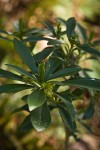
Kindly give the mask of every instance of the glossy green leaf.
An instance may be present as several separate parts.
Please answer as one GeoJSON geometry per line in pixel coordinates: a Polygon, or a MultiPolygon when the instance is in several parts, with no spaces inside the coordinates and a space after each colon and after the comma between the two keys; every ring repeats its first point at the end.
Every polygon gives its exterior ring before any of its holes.
{"type": "Polygon", "coordinates": [[[76,130],[76,124],[74,120],[72,120],[68,112],[68,111],[61,107],[60,106],[59,110],[61,117],[64,123],[65,127],[69,128],[69,130],[75,132],[76,130]]]}
{"type": "Polygon", "coordinates": [[[6,64],[7,66],[16,71],[22,74],[23,75],[24,75],[32,79],[36,79],[31,75],[33,74],[31,74],[22,68],[21,67],[9,64],[6,64]]]}
{"type": "Polygon", "coordinates": [[[59,58],[55,57],[50,57],[46,65],[46,69],[44,79],[47,80],[48,80],[50,76],[61,63],[61,60],[59,58]]]}
{"type": "Polygon", "coordinates": [[[84,44],[80,45],[77,44],[77,47],[82,50],[88,53],[99,56],[100,58],[100,52],[96,50],[95,49],[90,47],[88,44],[84,44]]]}
{"type": "Polygon", "coordinates": [[[42,104],[43,106],[43,104],[46,100],[46,97],[43,90],[41,90],[37,89],[33,91],[28,97],[27,101],[29,108],[30,112],[31,111],[37,108],[38,106],[39,108],[42,104]]]}
{"type": "Polygon", "coordinates": [[[93,116],[94,112],[94,105],[91,101],[90,103],[86,110],[85,111],[83,118],[84,119],[89,119],[93,116]]]}
{"type": "Polygon", "coordinates": [[[100,90],[100,80],[99,79],[89,78],[78,78],[76,79],[71,79],[64,82],[63,81],[63,85],[69,85],[81,87],[86,88],[97,90],[100,90]]]}
{"type": "Polygon", "coordinates": [[[33,73],[37,73],[37,69],[34,58],[33,57],[28,47],[27,47],[20,41],[16,39],[14,39],[14,45],[16,50],[23,61],[30,69],[33,73]]]}
{"type": "Polygon", "coordinates": [[[76,67],[70,68],[66,68],[62,69],[51,75],[49,79],[53,79],[62,77],[67,76],[73,75],[73,74],[77,73],[83,69],[79,67],[74,66],[76,67]]]}
{"type": "Polygon", "coordinates": [[[23,84],[6,84],[4,85],[0,85],[0,94],[3,93],[14,93],[22,91],[23,90],[30,89],[34,88],[32,86],[23,84]]]}
{"type": "Polygon", "coordinates": [[[24,132],[28,131],[32,129],[33,129],[33,127],[31,121],[31,117],[32,116],[28,115],[21,124],[19,128],[19,130],[23,131],[24,132]]]}
{"type": "Polygon", "coordinates": [[[34,58],[36,62],[38,62],[42,60],[43,60],[49,56],[52,51],[53,53],[54,48],[52,47],[46,47],[44,50],[34,55],[34,58]]]}
{"type": "Polygon", "coordinates": [[[34,128],[39,132],[44,130],[49,126],[51,122],[51,118],[50,111],[46,103],[45,102],[42,106],[37,108],[31,112],[31,121],[34,128]]]}
{"type": "Polygon", "coordinates": [[[74,108],[72,104],[72,103],[67,100],[67,96],[66,99],[61,95],[59,94],[61,93],[55,93],[57,97],[63,101],[66,107],[67,111],[68,111],[71,118],[72,119],[74,120],[76,115],[75,109],[74,108]]]}
{"type": "Polygon", "coordinates": [[[76,26],[76,22],[75,18],[71,17],[73,18],[69,18],[66,22],[67,32],[66,30],[67,34],[68,39],[70,39],[73,33],[76,26]]]}
{"type": "Polygon", "coordinates": [[[5,78],[11,79],[14,80],[23,81],[23,78],[22,77],[8,71],[1,69],[0,70],[0,77],[5,78]]]}

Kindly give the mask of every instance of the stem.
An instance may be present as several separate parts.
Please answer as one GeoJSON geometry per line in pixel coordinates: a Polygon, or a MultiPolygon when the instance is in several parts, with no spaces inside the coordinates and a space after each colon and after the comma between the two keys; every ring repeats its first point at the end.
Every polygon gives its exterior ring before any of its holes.
{"type": "Polygon", "coordinates": [[[64,123],[65,135],[65,150],[69,150],[69,143],[70,131],[68,127],[66,125],[62,117],[61,112],[60,115],[62,119],[63,125],[64,123]]]}
{"type": "Polygon", "coordinates": [[[69,143],[70,131],[65,125],[64,123],[65,133],[65,150],[69,150],[69,143]]]}

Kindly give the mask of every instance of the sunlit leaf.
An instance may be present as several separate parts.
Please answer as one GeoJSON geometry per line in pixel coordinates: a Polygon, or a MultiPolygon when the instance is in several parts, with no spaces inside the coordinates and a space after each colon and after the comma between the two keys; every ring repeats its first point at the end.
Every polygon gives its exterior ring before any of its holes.
{"type": "Polygon", "coordinates": [[[49,126],[51,122],[51,118],[50,111],[46,103],[45,102],[42,106],[37,108],[31,112],[31,121],[34,128],[39,132],[44,130],[49,126]]]}
{"type": "Polygon", "coordinates": [[[37,108],[38,106],[39,108],[42,104],[43,106],[43,104],[46,100],[46,97],[43,90],[35,89],[37,90],[35,90],[29,95],[27,100],[29,108],[30,112],[31,111],[37,108]]]}

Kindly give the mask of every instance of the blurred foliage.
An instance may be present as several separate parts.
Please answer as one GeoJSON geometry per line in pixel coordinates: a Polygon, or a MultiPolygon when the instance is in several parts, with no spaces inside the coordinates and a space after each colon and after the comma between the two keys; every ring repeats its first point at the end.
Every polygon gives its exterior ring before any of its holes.
{"type": "MultiPolygon", "coordinates": [[[[43,20],[48,20],[54,24],[55,24],[54,18],[57,16],[65,18],[69,18],[71,16],[75,16],[78,20],[82,22],[83,20],[91,24],[89,25],[91,26],[87,26],[90,30],[93,29],[93,25],[99,25],[100,23],[100,1],[98,0],[62,0],[64,1],[58,0],[49,0],[51,1],[43,0],[27,0],[26,5],[24,0],[22,1],[17,1],[14,5],[14,0],[10,0],[6,1],[2,0],[0,2],[0,28],[5,29],[9,31],[13,31],[14,22],[16,22],[20,17],[24,18],[27,27],[32,27],[37,26],[42,28],[43,26],[42,24],[43,20]]],[[[19,125],[22,121],[24,117],[25,119],[26,113],[24,112],[18,113],[16,116],[11,114],[14,109],[17,105],[19,107],[23,104],[19,104],[18,101],[19,97],[19,93],[12,96],[7,94],[0,95],[0,149],[3,150],[58,150],[63,150],[63,142],[65,135],[64,136],[64,131],[62,127],[61,121],[58,116],[56,112],[52,112],[54,116],[53,118],[57,118],[53,120],[52,119],[53,124],[51,128],[44,133],[37,133],[33,130],[29,132],[21,133],[18,128],[19,125]]],[[[5,44],[1,38],[0,40],[0,68],[7,68],[2,64],[10,63],[12,62],[16,64],[20,64],[20,60],[14,50],[12,44],[6,41],[5,44]]],[[[88,74],[92,77],[95,77],[100,79],[100,68],[99,66],[100,60],[95,60],[95,59],[92,61],[86,62],[84,63],[83,61],[82,65],[89,66],[90,66],[91,69],[95,70],[96,74],[90,73],[88,74]]],[[[93,125],[95,124],[92,123],[97,122],[99,122],[99,118],[93,122],[93,120],[88,123],[92,126],[93,126],[94,132],[99,133],[96,127],[100,125],[100,124],[93,125]]],[[[10,82],[4,79],[0,80],[0,84],[6,83],[10,82]]],[[[95,37],[97,40],[99,32],[98,28],[94,29],[97,34],[95,37]]],[[[80,130],[83,131],[87,132],[86,130],[82,128],[83,127],[79,125],[80,130]]],[[[100,115],[100,111],[96,112],[100,115]]],[[[95,114],[94,120],[95,119],[97,115],[95,114]]],[[[98,106],[100,105],[98,99],[98,106]]],[[[100,46],[98,46],[99,50],[100,46]]],[[[78,105],[81,105],[81,101],[80,104],[78,105]]],[[[99,110],[99,106],[98,109],[99,110]]]]}
{"type": "Polygon", "coordinates": [[[26,115],[26,113],[24,112],[16,114],[16,116],[13,114],[12,113],[15,108],[20,106],[22,105],[21,102],[19,103],[18,97],[22,96],[18,93],[19,94],[9,95],[6,94],[1,96],[0,95],[0,99],[2,99],[2,101],[0,101],[0,148],[4,150],[25,150],[46,150],[60,150],[63,145],[64,135],[64,131],[62,127],[61,121],[58,116],[57,113],[54,113],[54,117],[58,120],[53,120],[53,126],[48,130],[43,133],[36,133],[33,128],[33,130],[24,132],[19,132],[19,126],[20,122],[22,122],[26,115]],[[54,130],[55,126],[57,128],[54,130]],[[60,138],[59,136],[60,134],[60,138]]]}

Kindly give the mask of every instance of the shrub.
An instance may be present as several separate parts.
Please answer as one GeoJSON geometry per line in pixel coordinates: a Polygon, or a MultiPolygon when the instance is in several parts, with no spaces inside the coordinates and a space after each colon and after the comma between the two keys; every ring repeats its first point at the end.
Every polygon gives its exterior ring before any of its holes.
{"type": "Polygon", "coordinates": [[[77,123],[81,123],[83,125],[88,128],[86,124],[82,121],[91,118],[94,112],[94,105],[96,96],[98,96],[98,92],[100,89],[100,80],[98,79],[90,78],[86,72],[91,70],[79,66],[80,61],[87,55],[88,59],[93,55],[96,59],[100,56],[100,52],[94,49],[95,46],[98,45],[99,41],[92,41],[92,38],[88,37],[84,28],[80,24],[76,22],[75,18],[71,17],[67,21],[57,17],[57,24],[55,28],[51,23],[45,21],[46,28],[42,29],[35,28],[29,29],[25,27],[23,22],[20,19],[15,31],[12,33],[2,30],[0,30],[0,38],[13,42],[15,50],[16,50],[23,62],[30,69],[28,70],[23,68],[12,64],[6,64],[9,68],[15,71],[15,73],[0,69],[0,77],[9,79],[19,81],[12,84],[8,84],[0,85],[0,93],[14,93],[19,92],[23,90],[29,89],[29,94],[21,98],[25,103],[21,108],[18,108],[14,111],[16,112],[24,110],[28,112],[28,115],[23,122],[19,128],[25,131],[34,128],[39,132],[44,130],[50,125],[51,121],[51,116],[50,112],[54,109],[58,109],[59,113],[61,117],[65,127],[69,134],[74,136],[76,139],[76,133],[79,132],[77,127],[77,123]],[[42,51],[35,54],[34,52],[35,46],[37,42],[43,40],[47,41],[47,47],[42,50],[42,51]],[[83,101],[87,93],[88,95],[89,103],[85,106],[78,108],[75,104],[75,102],[79,103],[79,99],[83,101]],[[2,35],[9,35],[5,36],[2,35]]]}

